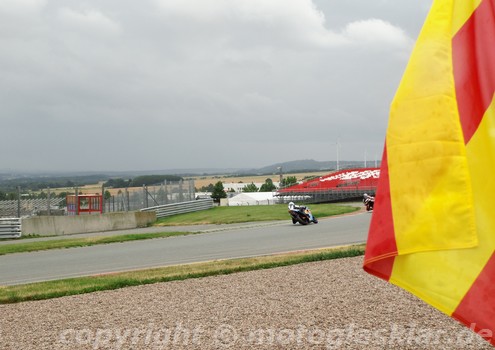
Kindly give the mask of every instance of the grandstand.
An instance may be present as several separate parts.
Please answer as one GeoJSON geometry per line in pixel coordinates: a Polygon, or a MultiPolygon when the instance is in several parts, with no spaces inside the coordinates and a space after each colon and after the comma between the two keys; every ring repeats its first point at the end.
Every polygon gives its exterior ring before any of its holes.
{"type": "Polygon", "coordinates": [[[348,169],[332,173],[318,178],[281,189],[275,194],[278,203],[286,203],[292,201],[303,201],[307,203],[316,203],[357,200],[362,200],[364,192],[371,195],[375,195],[380,172],[380,168],[360,168],[358,169],[348,169]]]}

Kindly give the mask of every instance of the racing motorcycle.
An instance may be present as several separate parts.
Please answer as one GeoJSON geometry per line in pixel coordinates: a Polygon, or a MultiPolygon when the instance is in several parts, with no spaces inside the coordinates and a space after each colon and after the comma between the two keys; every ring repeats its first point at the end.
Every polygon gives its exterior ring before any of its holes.
{"type": "Polygon", "coordinates": [[[288,211],[292,219],[292,223],[294,224],[299,223],[302,225],[306,225],[311,223],[312,222],[316,224],[318,223],[318,221],[312,214],[309,208],[305,206],[301,206],[297,207],[291,202],[289,205],[289,209],[288,211]]]}
{"type": "Polygon", "coordinates": [[[363,196],[363,202],[367,211],[369,211],[373,210],[374,205],[375,197],[369,195],[365,193],[363,196]]]}

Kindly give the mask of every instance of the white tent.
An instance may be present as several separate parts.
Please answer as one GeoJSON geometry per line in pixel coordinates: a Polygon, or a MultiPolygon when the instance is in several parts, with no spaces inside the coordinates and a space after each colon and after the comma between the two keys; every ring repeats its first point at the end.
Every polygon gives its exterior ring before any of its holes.
{"type": "Polygon", "coordinates": [[[275,204],[275,200],[272,192],[245,192],[236,195],[228,199],[228,206],[254,205],[268,205],[275,204]]]}

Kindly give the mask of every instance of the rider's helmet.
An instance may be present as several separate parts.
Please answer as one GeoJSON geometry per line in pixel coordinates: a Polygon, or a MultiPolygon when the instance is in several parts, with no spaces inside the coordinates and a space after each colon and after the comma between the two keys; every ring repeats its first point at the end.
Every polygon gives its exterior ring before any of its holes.
{"type": "Polygon", "coordinates": [[[290,202],[288,205],[288,208],[291,210],[293,210],[295,206],[294,202],[290,202]]]}

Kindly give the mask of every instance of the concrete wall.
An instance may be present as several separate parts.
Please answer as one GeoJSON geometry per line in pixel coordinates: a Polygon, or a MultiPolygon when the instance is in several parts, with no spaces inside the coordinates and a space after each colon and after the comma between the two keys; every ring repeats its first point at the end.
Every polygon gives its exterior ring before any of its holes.
{"type": "Polygon", "coordinates": [[[138,212],[123,212],[107,213],[100,215],[61,216],[39,216],[22,219],[22,235],[30,234],[45,235],[66,235],[70,234],[108,231],[141,227],[145,227],[157,220],[155,212],[138,212]]]}

